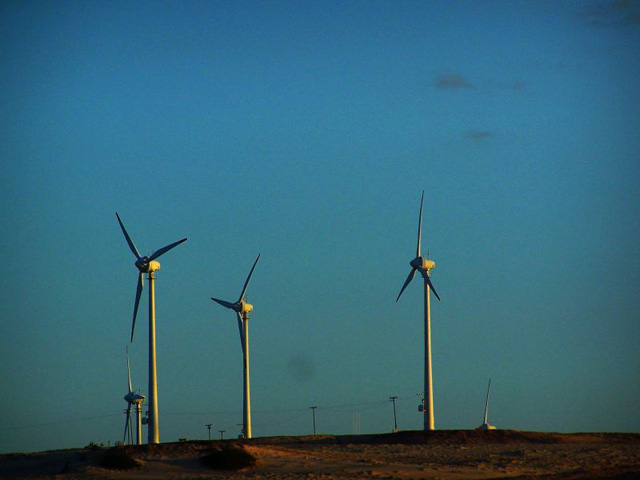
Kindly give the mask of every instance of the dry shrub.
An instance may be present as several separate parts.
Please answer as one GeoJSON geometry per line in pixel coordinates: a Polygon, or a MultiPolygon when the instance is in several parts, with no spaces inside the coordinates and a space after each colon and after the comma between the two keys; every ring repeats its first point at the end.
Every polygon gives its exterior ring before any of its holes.
{"type": "Polygon", "coordinates": [[[125,452],[120,450],[111,450],[104,455],[100,463],[101,466],[105,468],[117,470],[128,470],[139,467],[140,465],[139,461],[135,459],[125,452]]]}
{"type": "Polygon", "coordinates": [[[218,450],[214,450],[209,454],[201,458],[202,463],[213,469],[222,470],[239,470],[256,466],[256,458],[244,449],[234,445],[230,446],[226,446],[218,450]]]}

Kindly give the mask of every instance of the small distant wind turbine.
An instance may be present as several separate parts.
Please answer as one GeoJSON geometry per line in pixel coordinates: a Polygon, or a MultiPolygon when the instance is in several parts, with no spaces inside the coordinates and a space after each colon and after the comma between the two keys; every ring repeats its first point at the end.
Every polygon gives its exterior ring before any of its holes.
{"type": "Polygon", "coordinates": [[[488,424],[488,416],[489,398],[491,379],[489,379],[488,387],[487,391],[485,407],[483,420],[483,424],[479,427],[482,430],[492,430],[496,429],[496,427],[492,425],[488,424]]]}
{"type": "Polygon", "coordinates": [[[144,283],[144,274],[148,273],[149,287],[149,388],[148,392],[149,398],[148,443],[159,443],[158,401],[157,386],[156,351],[155,318],[155,293],[154,288],[155,272],[160,269],[160,263],[155,260],[173,248],[187,240],[185,238],[157,250],[149,256],[142,257],[128,234],[117,212],[116,213],[117,219],[130,249],[136,258],[135,266],[139,270],[133,316],[131,335],[131,341],[133,340],[136,318],[144,283]]]}
{"type": "Polygon", "coordinates": [[[128,387],[128,393],[123,397],[128,404],[126,415],[123,443],[125,442],[128,434],[130,439],[130,423],[130,414],[132,405],[135,406],[137,431],[136,438],[136,444],[141,445],[142,440],[141,404],[145,401],[145,396],[133,392],[132,387],[131,374],[129,358],[127,350],[128,387]]]}
{"type": "Polygon", "coordinates": [[[234,303],[211,297],[212,300],[221,305],[236,312],[237,319],[243,356],[243,436],[248,439],[252,438],[251,425],[250,385],[249,370],[249,344],[248,340],[249,334],[249,312],[253,311],[253,306],[245,301],[245,295],[249,282],[260,256],[258,255],[248,275],[238,300],[234,303]]]}
{"type": "Polygon", "coordinates": [[[440,299],[430,279],[430,270],[435,267],[435,262],[425,257],[421,256],[421,231],[422,215],[424,195],[423,190],[420,206],[418,233],[416,256],[410,263],[412,268],[395,302],[397,302],[405,289],[415,276],[416,271],[420,272],[424,280],[424,305],[425,327],[425,356],[424,401],[422,408],[424,416],[424,430],[434,430],[433,392],[432,377],[431,346],[431,339],[430,296],[430,290],[432,290],[436,297],[440,299]]]}

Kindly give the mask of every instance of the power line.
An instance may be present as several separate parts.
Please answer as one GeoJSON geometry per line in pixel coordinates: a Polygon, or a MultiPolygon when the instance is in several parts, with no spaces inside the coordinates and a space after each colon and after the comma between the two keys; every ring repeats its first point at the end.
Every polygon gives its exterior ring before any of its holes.
{"type": "MultiPolygon", "coordinates": [[[[20,430],[65,424],[76,423],[121,416],[120,410],[118,413],[112,413],[82,417],[77,417],[66,419],[25,425],[3,426],[1,427],[6,430],[20,430]]],[[[389,399],[377,401],[346,404],[337,404],[324,406],[320,404],[316,406],[318,411],[325,411],[341,413],[349,413],[352,409],[357,407],[360,411],[377,408],[388,403],[389,399]]],[[[261,426],[276,425],[286,423],[301,417],[308,411],[308,407],[294,407],[292,408],[270,409],[254,410],[254,412],[262,414],[293,413],[297,414],[286,419],[272,422],[267,422],[256,424],[261,426]]],[[[186,411],[178,412],[166,412],[162,415],[175,416],[221,415],[228,416],[239,415],[239,410],[225,410],[221,411],[204,411],[190,412],[186,411]]],[[[405,396],[403,397],[398,397],[396,401],[412,399],[415,396],[405,396]]]]}

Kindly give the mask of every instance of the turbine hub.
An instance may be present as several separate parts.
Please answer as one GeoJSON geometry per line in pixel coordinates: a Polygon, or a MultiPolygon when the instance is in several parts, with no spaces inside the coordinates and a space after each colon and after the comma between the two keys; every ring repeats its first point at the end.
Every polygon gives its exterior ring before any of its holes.
{"type": "Polygon", "coordinates": [[[136,395],[132,392],[129,393],[123,397],[126,402],[127,400],[127,403],[133,403],[135,396],[136,395]]]}

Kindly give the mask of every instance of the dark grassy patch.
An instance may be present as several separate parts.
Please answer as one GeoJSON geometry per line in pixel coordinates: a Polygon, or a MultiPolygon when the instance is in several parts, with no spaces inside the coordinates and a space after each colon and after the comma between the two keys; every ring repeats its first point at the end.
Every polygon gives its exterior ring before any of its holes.
{"type": "Polygon", "coordinates": [[[242,448],[234,445],[226,446],[218,450],[214,450],[209,454],[201,458],[201,462],[212,469],[223,470],[239,470],[256,466],[256,458],[248,452],[242,448]]]}
{"type": "Polygon", "coordinates": [[[100,463],[100,466],[110,469],[121,470],[128,470],[139,467],[140,463],[135,459],[123,451],[117,450],[112,450],[105,453],[100,463]]]}

